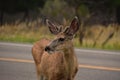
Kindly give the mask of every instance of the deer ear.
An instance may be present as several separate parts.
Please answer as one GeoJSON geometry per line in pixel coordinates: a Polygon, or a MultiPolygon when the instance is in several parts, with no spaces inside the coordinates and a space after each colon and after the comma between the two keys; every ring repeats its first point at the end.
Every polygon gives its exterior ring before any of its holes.
{"type": "Polygon", "coordinates": [[[80,27],[79,22],[79,21],[77,17],[75,17],[72,21],[69,28],[66,29],[65,32],[67,35],[73,36],[79,29],[79,25],[80,27]]]}
{"type": "Polygon", "coordinates": [[[47,26],[48,26],[51,33],[56,35],[57,34],[60,32],[61,32],[62,28],[61,30],[61,27],[59,28],[50,21],[48,19],[46,20],[47,26]]]}

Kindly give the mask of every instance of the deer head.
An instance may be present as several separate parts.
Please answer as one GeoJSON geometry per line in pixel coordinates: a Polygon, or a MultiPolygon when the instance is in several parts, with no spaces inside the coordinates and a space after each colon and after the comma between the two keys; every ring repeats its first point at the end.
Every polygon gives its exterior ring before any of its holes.
{"type": "Polygon", "coordinates": [[[70,48],[72,45],[72,40],[74,36],[74,35],[79,29],[79,21],[77,17],[75,17],[72,21],[69,27],[68,27],[64,30],[62,30],[62,27],[59,27],[54,24],[48,20],[46,20],[48,26],[51,33],[55,35],[56,35],[55,39],[50,42],[45,48],[45,52],[46,51],[49,53],[54,53],[56,51],[62,51],[67,49],[71,49],[70,48]]]}

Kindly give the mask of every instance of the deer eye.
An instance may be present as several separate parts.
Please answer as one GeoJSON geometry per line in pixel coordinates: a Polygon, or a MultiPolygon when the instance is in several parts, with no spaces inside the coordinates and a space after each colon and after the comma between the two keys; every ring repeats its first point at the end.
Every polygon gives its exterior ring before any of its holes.
{"type": "Polygon", "coordinates": [[[57,39],[60,41],[64,41],[66,39],[62,38],[57,39]]]}

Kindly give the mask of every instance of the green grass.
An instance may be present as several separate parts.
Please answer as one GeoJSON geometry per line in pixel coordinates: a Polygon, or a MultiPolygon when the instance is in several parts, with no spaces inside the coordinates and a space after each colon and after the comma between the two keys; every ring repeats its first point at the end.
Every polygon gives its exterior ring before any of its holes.
{"type": "MultiPolygon", "coordinates": [[[[18,25],[8,25],[0,26],[0,41],[8,42],[12,42],[27,43],[32,43],[32,44],[37,41],[41,39],[42,38],[48,38],[53,39],[54,36],[49,32],[48,28],[44,26],[38,27],[37,28],[33,26],[29,27],[26,27],[26,24],[22,24],[18,25]]],[[[115,31],[115,34],[111,40],[110,38],[110,41],[104,46],[101,45],[102,43],[106,38],[110,32],[114,31],[114,28],[110,26],[111,27],[105,28],[100,26],[98,27],[92,27],[87,29],[89,30],[86,30],[84,39],[83,44],[84,45],[80,45],[79,42],[78,37],[74,39],[74,43],[75,47],[80,48],[93,48],[100,49],[115,50],[120,50],[120,31],[119,29],[116,33],[115,31]],[[103,33],[102,34],[99,38],[96,43],[96,45],[94,48],[93,45],[94,41],[98,35],[101,30],[102,29],[103,29],[103,33]]]]}

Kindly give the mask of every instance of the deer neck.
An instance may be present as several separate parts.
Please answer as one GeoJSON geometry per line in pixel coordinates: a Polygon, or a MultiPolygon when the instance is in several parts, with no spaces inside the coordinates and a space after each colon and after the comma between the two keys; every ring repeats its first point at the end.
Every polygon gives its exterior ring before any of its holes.
{"type": "Polygon", "coordinates": [[[72,41],[67,41],[69,42],[65,43],[66,47],[65,46],[63,53],[64,51],[64,56],[66,61],[68,62],[66,63],[71,63],[72,59],[73,61],[74,55],[74,49],[72,41]]]}
{"type": "Polygon", "coordinates": [[[68,42],[66,45],[66,48],[64,50],[64,58],[66,62],[67,75],[68,73],[69,77],[72,73],[73,68],[74,64],[74,49],[73,44],[68,42]]]}

